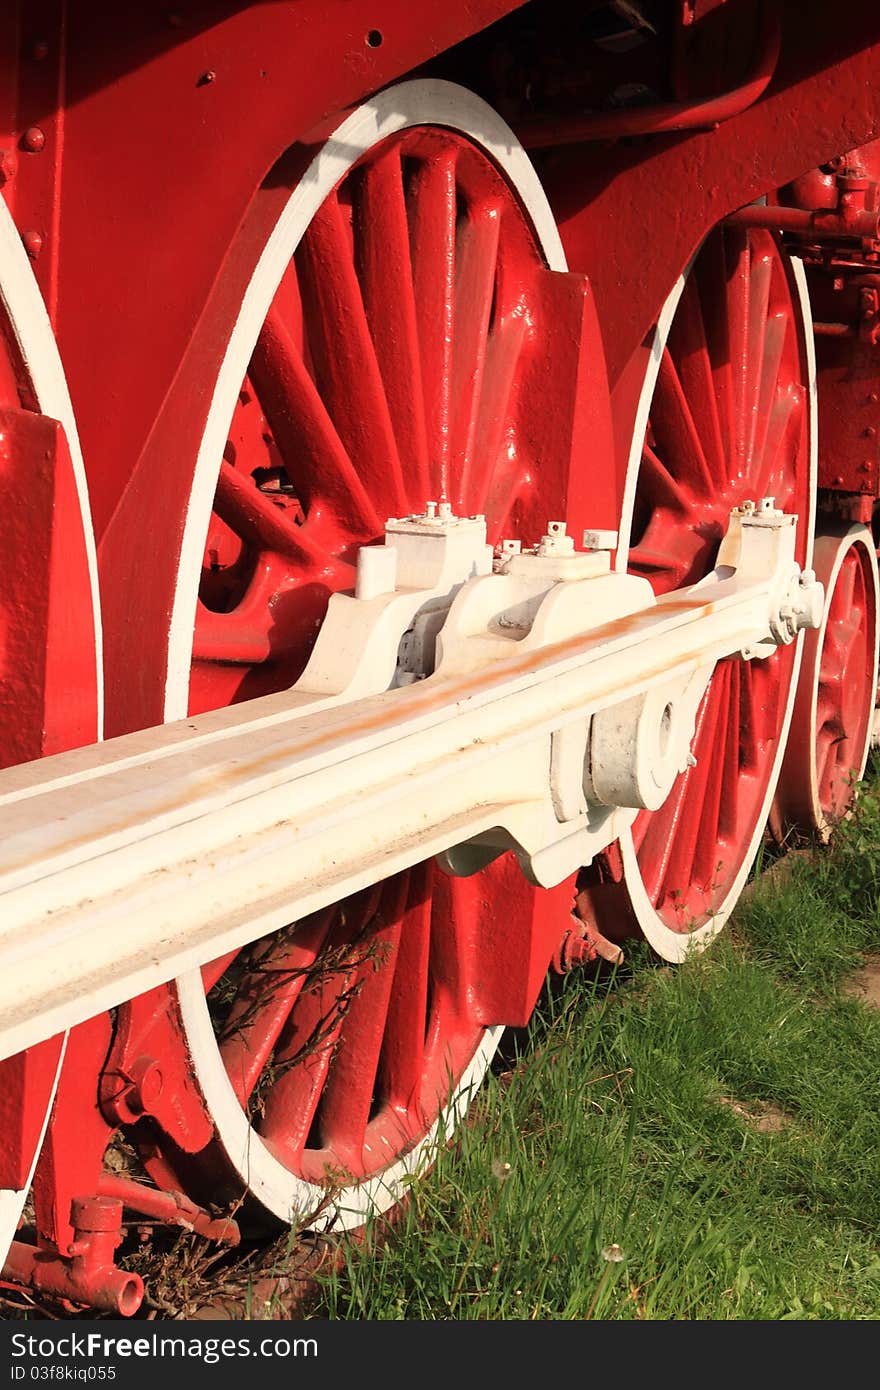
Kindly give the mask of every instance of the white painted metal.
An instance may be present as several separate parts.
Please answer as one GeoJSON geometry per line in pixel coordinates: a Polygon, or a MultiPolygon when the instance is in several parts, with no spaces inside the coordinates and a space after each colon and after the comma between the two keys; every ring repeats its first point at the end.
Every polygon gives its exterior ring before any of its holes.
{"type": "Polygon", "coordinates": [[[748,645],[757,651],[779,625],[782,605],[810,621],[817,590],[798,584],[791,517],[766,525],[735,512],[717,571],[699,584],[654,600],[648,585],[624,574],[555,581],[543,571],[548,556],[532,556],[544,591],[525,632],[520,625],[529,557],[513,556],[516,573],[471,578],[458,592],[441,635],[437,673],[403,688],[344,703],[299,689],[9,770],[0,775],[0,1051],[5,1056],[425,858],[476,837],[499,851],[513,847],[534,882],[557,883],[630,824],[633,810],[602,807],[598,821],[587,810],[561,823],[551,790],[551,751],[555,734],[658,687],[675,694],[716,661],[748,645]],[[628,614],[607,622],[608,603],[590,602],[593,587],[617,586],[628,614]],[[486,620],[472,624],[476,598],[486,620]],[[508,625],[512,593],[518,621],[508,625]]]}
{"type": "MultiPolygon", "coordinates": [[[[682,961],[691,951],[705,947],[724,926],[742,891],[764,831],[782,763],[794,705],[802,646],[799,642],[794,671],[764,804],[749,845],[745,845],[741,867],[722,903],[711,919],[688,934],[671,930],[656,911],[644,887],[635,847],[628,827],[621,836],[620,849],[631,906],[641,931],[660,956],[672,962],[682,961]]],[[[639,400],[627,468],[619,540],[614,567],[624,572],[628,562],[635,496],[647,424],[661,359],[692,261],[669,294],[658,319],[648,365],[639,400]]],[[[817,431],[818,408],[815,349],[809,294],[801,261],[792,258],[789,265],[799,316],[799,336],[807,371],[809,451],[810,515],[804,519],[808,534],[807,565],[811,562],[815,518],[818,438],[817,431]]]]}

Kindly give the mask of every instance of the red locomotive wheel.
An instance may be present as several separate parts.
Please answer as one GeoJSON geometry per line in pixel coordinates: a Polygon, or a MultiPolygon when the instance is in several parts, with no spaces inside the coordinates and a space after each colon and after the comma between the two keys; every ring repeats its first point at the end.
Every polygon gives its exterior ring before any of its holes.
{"type": "Polygon", "coordinates": [[[780,839],[790,827],[820,833],[825,839],[851,806],[857,781],[863,776],[870,747],[878,668],[878,563],[871,532],[865,525],[839,523],[828,517],[821,522],[814,546],[813,565],[826,590],[825,609],[821,628],[805,634],[804,653],[789,740],[775,801],[771,825],[780,839]]]}
{"type": "MultiPolygon", "coordinates": [[[[617,562],[648,578],[657,594],[698,580],[711,569],[731,508],[747,499],[774,496],[776,505],[799,515],[796,558],[803,567],[810,561],[815,489],[812,432],[814,378],[808,302],[802,272],[766,231],[722,227],[710,235],[664,309],[642,398],[643,433],[633,441],[617,562]]],[[[587,875],[579,905],[604,935],[617,939],[638,929],[665,959],[679,960],[697,943],[704,944],[722,927],[741,890],[764,829],[786,741],[801,652],[801,641],[762,660],[728,659],[717,666],[699,710],[691,749],[697,762],[679,776],[665,804],[655,812],[640,812],[630,832],[587,875]]]]}
{"type": "MultiPolygon", "coordinates": [[[[539,457],[523,401],[523,379],[544,355],[537,278],[566,267],[555,226],[536,176],[510,131],[481,101],[451,84],[414,82],[385,93],[346,121],[297,187],[262,254],[239,314],[212,404],[192,492],[169,656],[168,718],[288,687],[305,665],[332,591],[353,588],[356,548],[382,536],[385,519],[423,511],[426,500],[446,494],[458,514],[486,513],[490,542],[539,539],[549,517],[580,517],[565,471],[539,457]]],[[[509,855],[470,879],[449,879],[430,862],[405,872],[176,983],[177,1001],[195,1077],[212,1119],[216,1142],[175,1171],[200,1198],[244,1188],[272,1215],[288,1221],[327,1206],[337,1224],[352,1226],[393,1203],[463,1112],[502,1032],[472,1006],[475,945],[493,920],[533,925],[559,914],[559,936],[566,924],[555,897],[530,889],[509,855]]]]}

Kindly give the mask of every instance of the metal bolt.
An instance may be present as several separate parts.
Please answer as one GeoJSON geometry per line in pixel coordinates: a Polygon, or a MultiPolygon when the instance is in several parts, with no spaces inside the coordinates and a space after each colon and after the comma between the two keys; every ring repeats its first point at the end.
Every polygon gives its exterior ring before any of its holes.
{"type": "Polygon", "coordinates": [[[437,512],[437,501],[426,501],[425,515],[430,519],[435,519],[437,512]]]}
{"type": "Polygon", "coordinates": [[[28,256],[32,260],[36,260],[39,256],[41,252],[43,244],[43,237],[37,230],[27,230],[22,235],[22,241],[28,256]]]}
{"type": "Polygon", "coordinates": [[[197,80],[197,86],[202,86],[212,84],[216,79],[216,73],[214,70],[210,69],[202,73],[197,80]]]}
{"type": "Polygon", "coordinates": [[[34,42],[31,49],[31,55],[34,60],[41,61],[47,57],[49,52],[49,45],[47,41],[43,39],[39,39],[34,42]]]}
{"type": "Polygon", "coordinates": [[[29,152],[38,153],[45,147],[45,132],[38,126],[31,126],[24,133],[22,139],[22,147],[29,152]]]}
{"type": "Polygon", "coordinates": [[[441,520],[451,519],[453,515],[451,502],[440,500],[438,507],[438,515],[441,520]]]}
{"type": "Polygon", "coordinates": [[[161,1096],[164,1088],[164,1077],[160,1066],[154,1059],[147,1057],[139,1057],[129,1069],[128,1073],[131,1084],[131,1089],[126,1097],[129,1108],[135,1113],[149,1112],[161,1096]]]}

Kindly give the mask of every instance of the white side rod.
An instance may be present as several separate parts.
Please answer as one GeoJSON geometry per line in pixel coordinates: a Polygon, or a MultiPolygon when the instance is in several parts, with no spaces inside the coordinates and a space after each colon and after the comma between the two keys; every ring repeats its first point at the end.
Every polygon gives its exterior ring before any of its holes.
{"type": "MultiPolygon", "coordinates": [[[[645,610],[541,648],[478,663],[474,670],[438,674],[404,688],[340,705],[294,690],[0,773],[0,1057],[7,1056],[430,856],[488,831],[532,855],[558,836],[572,845],[558,878],[617,836],[636,811],[606,809],[599,841],[584,818],[560,826],[549,790],[552,736],[655,687],[686,685],[723,657],[767,643],[792,579],[790,549],[761,574],[745,561],[735,573],[726,565],[701,585],[669,594],[645,610]]],[[[821,607],[821,586],[807,586],[814,610],[821,607]]]]}

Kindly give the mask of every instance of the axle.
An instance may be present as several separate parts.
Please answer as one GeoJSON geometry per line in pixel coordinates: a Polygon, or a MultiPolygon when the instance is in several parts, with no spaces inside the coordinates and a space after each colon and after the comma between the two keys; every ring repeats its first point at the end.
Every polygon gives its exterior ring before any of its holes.
{"type": "Polygon", "coordinates": [[[302,680],[288,692],[8,770],[0,781],[0,1057],[9,1055],[434,854],[450,872],[469,873],[509,849],[534,883],[556,884],[613,841],[643,807],[657,808],[689,761],[696,713],[716,661],[736,653],[757,660],[820,619],[822,587],[793,561],[795,522],[766,500],[734,510],[715,570],[700,583],[655,599],[647,581],[611,571],[608,536],[587,533],[593,548],[578,553],[560,522],[528,554],[509,543],[494,570],[482,518],[455,518],[446,505],[387,525],[385,545],[362,550],[356,596],[335,596],[302,680]]]}

